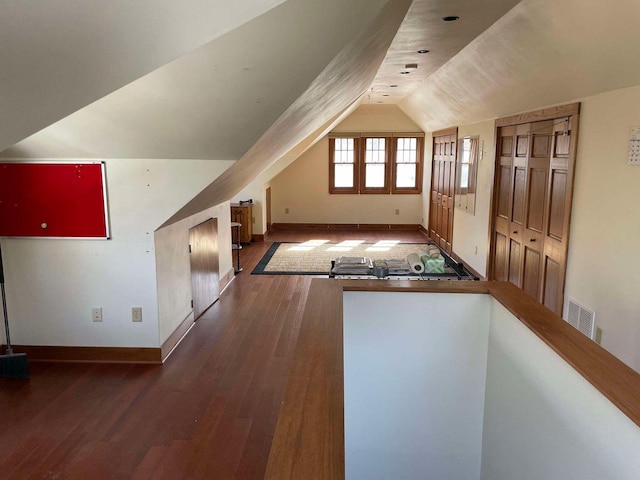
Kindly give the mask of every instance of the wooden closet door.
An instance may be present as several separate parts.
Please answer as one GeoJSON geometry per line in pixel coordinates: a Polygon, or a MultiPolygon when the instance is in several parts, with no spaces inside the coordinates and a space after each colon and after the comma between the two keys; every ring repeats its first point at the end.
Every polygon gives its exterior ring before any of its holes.
{"type": "Polygon", "coordinates": [[[576,133],[578,120],[577,115],[554,123],[551,144],[551,152],[546,199],[546,217],[543,258],[542,263],[542,275],[540,291],[540,301],[551,310],[560,315],[562,315],[563,297],[568,247],[570,218],[572,201],[573,183],[577,137],[576,133]]]}
{"type": "Polygon", "coordinates": [[[527,161],[526,212],[523,236],[522,281],[522,289],[537,300],[542,301],[543,276],[542,272],[545,238],[545,226],[547,215],[547,193],[553,121],[536,122],[529,125],[530,131],[530,147],[527,161]]]}
{"type": "Polygon", "coordinates": [[[215,217],[189,229],[189,243],[192,289],[192,296],[194,317],[196,321],[219,297],[219,254],[218,231],[218,223],[215,217]]]}
{"type": "Polygon", "coordinates": [[[457,134],[457,128],[450,133],[439,135],[434,133],[433,144],[432,173],[432,181],[429,226],[430,237],[446,251],[450,253],[452,248],[455,177],[457,134]]]}
{"type": "Polygon", "coordinates": [[[509,265],[511,237],[511,220],[512,176],[515,139],[515,127],[504,127],[498,129],[497,141],[498,153],[498,159],[496,171],[495,217],[494,222],[493,244],[494,248],[493,263],[493,279],[501,281],[509,281],[509,265]]]}
{"type": "Polygon", "coordinates": [[[491,239],[491,258],[489,278],[514,283],[557,314],[562,314],[567,256],[573,181],[576,153],[576,134],[579,118],[579,104],[573,104],[497,120],[497,152],[494,185],[493,229],[491,239]]]}

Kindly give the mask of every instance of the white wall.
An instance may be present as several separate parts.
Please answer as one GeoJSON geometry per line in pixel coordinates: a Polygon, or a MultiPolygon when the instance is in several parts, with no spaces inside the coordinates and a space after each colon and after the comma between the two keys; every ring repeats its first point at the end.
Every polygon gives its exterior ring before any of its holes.
{"type": "Polygon", "coordinates": [[[190,259],[188,251],[189,241],[189,229],[211,218],[218,218],[219,272],[221,278],[233,270],[231,244],[230,209],[230,202],[225,202],[156,231],[155,236],[157,279],[159,336],[160,346],[186,318],[193,318],[193,310],[191,306],[192,294],[190,259]]]}
{"type": "Polygon", "coordinates": [[[486,386],[482,462],[482,480],[540,480],[563,479],[598,480],[635,480],[640,478],[640,429],[627,417],[526,327],[496,301],[492,299],[486,386]]]}
{"type": "Polygon", "coordinates": [[[30,345],[109,346],[159,347],[158,308],[155,261],[154,229],[229,166],[233,162],[193,160],[140,160],[116,159],[106,161],[110,221],[112,240],[2,239],[5,268],[8,309],[13,343],[30,345]],[[103,323],[91,322],[91,307],[103,307],[103,323]],[[140,324],[131,322],[132,306],[142,307],[143,320],[140,324]]]}
{"type": "Polygon", "coordinates": [[[345,463],[347,480],[382,478],[387,479],[435,479],[476,480],[480,477],[484,392],[489,322],[489,297],[485,295],[345,292],[344,305],[345,463]]]}
{"type": "Polygon", "coordinates": [[[495,126],[494,119],[480,123],[458,127],[458,139],[467,136],[479,136],[480,142],[484,142],[482,156],[478,163],[476,209],[474,215],[455,207],[454,215],[453,250],[481,275],[486,276],[486,263],[488,255],[488,238],[491,197],[495,157],[495,126]]]}
{"type": "MultiPolygon", "coordinates": [[[[304,153],[293,163],[271,180],[272,192],[272,223],[352,223],[375,224],[419,224],[421,220],[422,196],[418,194],[388,195],[332,195],[328,193],[329,186],[328,139],[324,137],[304,153]],[[284,212],[288,207],[289,213],[284,212]]],[[[395,105],[372,105],[366,104],[359,107],[349,116],[333,129],[334,131],[351,132],[419,132],[420,128],[412,121],[395,105]]]]}
{"type": "MultiPolygon", "coordinates": [[[[602,346],[636,370],[640,372],[640,320],[637,313],[640,309],[640,298],[636,291],[640,281],[640,251],[635,243],[640,236],[640,209],[635,207],[640,177],[640,167],[626,165],[630,127],[640,126],[640,85],[571,101],[581,102],[573,204],[565,292],[570,297],[596,313],[596,324],[603,329],[602,346]]],[[[476,212],[473,216],[456,208],[454,216],[453,251],[480,274],[485,275],[488,255],[488,232],[495,157],[494,119],[475,124],[459,126],[459,137],[467,135],[479,135],[484,142],[484,159],[479,162],[476,212]]],[[[426,160],[425,179],[425,193],[422,204],[424,225],[428,225],[429,206],[430,160],[426,160]]],[[[431,158],[430,138],[426,137],[427,159],[431,158]]]]}
{"type": "Polygon", "coordinates": [[[637,204],[640,190],[640,167],[627,165],[628,144],[631,127],[640,126],[640,85],[582,99],[574,191],[574,197],[566,279],[566,294],[596,313],[596,324],[603,329],[602,345],[634,369],[640,372],[640,296],[637,291],[640,284],[640,250],[637,243],[640,238],[640,209],[637,204]]]}

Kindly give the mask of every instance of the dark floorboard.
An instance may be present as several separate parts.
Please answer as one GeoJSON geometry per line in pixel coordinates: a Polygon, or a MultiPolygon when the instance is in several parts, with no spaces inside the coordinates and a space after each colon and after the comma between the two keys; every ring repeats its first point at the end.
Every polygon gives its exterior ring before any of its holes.
{"type": "Polygon", "coordinates": [[[360,239],[371,242],[383,239],[397,239],[404,242],[422,242],[426,237],[418,232],[283,232],[267,235],[267,241],[252,244],[241,251],[244,271],[237,275],[215,304],[198,321],[163,366],[44,363],[30,362],[31,378],[28,382],[0,379],[0,479],[259,479],[263,477],[295,347],[301,319],[312,276],[249,275],[272,241],[302,241],[321,238],[333,241],[360,239]]]}

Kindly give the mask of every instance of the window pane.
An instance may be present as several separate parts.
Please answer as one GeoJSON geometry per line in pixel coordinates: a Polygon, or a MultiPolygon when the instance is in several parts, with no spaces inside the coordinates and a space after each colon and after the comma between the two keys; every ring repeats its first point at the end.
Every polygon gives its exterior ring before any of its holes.
{"type": "Polygon", "coordinates": [[[336,138],[334,141],[334,163],[354,163],[354,138],[336,138]]]}
{"type": "Polygon", "coordinates": [[[468,188],[469,178],[469,164],[464,162],[461,166],[460,187],[463,188],[468,188]]]}
{"type": "Polygon", "coordinates": [[[398,164],[396,172],[396,188],[416,188],[416,164],[414,163],[412,164],[398,164]]]}
{"type": "Polygon", "coordinates": [[[365,159],[365,163],[384,163],[385,161],[386,150],[385,149],[385,138],[366,138],[365,159]]]}
{"type": "Polygon", "coordinates": [[[354,168],[353,164],[338,164],[334,165],[335,170],[334,185],[336,188],[353,187],[354,185],[353,179],[354,175],[354,168]]]}
{"type": "Polygon", "coordinates": [[[366,166],[365,187],[370,188],[380,188],[384,187],[385,183],[385,168],[384,164],[367,164],[366,166]]]}
{"type": "Polygon", "coordinates": [[[417,138],[397,138],[397,144],[396,163],[417,163],[417,138]]]}

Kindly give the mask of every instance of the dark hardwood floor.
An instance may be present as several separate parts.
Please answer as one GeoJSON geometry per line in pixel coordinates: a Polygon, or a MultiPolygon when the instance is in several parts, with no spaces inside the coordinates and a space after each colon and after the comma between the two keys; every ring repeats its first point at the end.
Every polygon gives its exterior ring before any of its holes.
{"type": "Polygon", "coordinates": [[[263,478],[311,280],[310,276],[250,275],[251,271],[273,241],[302,241],[320,238],[335,241],[354,238],[369,241],[396,239],[405,242],[422,242],[427,237],[416,231],[350,232],[287,231],[267,235],[267,240],[244,248],[241,252],[244,269],[222,294],[220,300],[201,317],[163,366],[44,363],[30,362],[31,381],[0,379],[0,479],[259,479],[263,478]]]}

